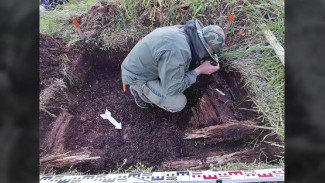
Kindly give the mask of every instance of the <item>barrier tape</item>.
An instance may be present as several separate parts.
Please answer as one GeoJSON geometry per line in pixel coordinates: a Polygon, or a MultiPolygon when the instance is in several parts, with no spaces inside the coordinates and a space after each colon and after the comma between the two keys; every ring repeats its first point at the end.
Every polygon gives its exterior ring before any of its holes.
{"type": "Polygon", "coordinates": [[[234,171],[176,171],[162,172],[140,173],[107,174],[95,175],[65,175],[43,176],[40,177],[40,183],[119,183],[123,182],[142,183],[152,182],[159,183],[175,182],[194,183],[224,183],[265,182],[273,182],[284,181],[284,168],[278,168],[276,169],[248,170],[234,171]]]}

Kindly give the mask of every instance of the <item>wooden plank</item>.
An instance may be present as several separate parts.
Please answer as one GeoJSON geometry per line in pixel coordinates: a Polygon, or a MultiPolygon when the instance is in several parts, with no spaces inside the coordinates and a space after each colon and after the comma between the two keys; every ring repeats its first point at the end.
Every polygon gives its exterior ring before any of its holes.
{"type": "Polygon", "coordinates": [[[264,28],[267,26],[264,24],[262,24],[262,30],[265,37],[269,44],[271,45],[277,56],[280,60],[283,65],[285,64],[284,52],[284,48],[282,46],[271,31],[271,30],[264,28]]]}
{"type": "Polygon", "coordinates": [[[63,153],[59,153],[47,154],[43,156],[40,157],[40,170],[43,171],[46,169],[50,169],[54,167],[70,167],[73,165],[75,165],[80,163],[87,162],[100,159],[102,157],[98,156],[91,156],[91,152],[88,150],[84,149],[84,150],[75,151],[71,151],[63,153]]]}

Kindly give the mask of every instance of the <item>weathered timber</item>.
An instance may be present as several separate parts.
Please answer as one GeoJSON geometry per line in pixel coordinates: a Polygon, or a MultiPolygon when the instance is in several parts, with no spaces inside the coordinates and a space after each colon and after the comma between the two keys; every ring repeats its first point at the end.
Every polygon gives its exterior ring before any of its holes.
{"type": "Polygon", "coordinates": [[[47,136],[45,142],[44,140],[43,148],[50,152],[55,152],[60,153],[64,152],[64,136],[66,132],[66,130],[73,116],[65,110],[63,110],[57,118],[53,125],[52,129],[48,136],[47,136]]]}
{"type": "Polygon", "coordinates": [[[215,143],[227,141],[237,141],[249,136],[250,135],[254,133],[256,128],[252,126],[248,126],[255,123],[248,121],[236,121],[238,122],[233,122],[225,123],[221,125],[217,125],[201,128],[199,129],[189,130],[185,132],[184,139],[207,139],[206,142],[209,143],[215,143]]]}
{"type": "Polygon", "coordinates": [[[194,127],[197,128],[206,126],[219,124],[221,123],[218,116],[217,112],[213,105],[212,106],[211,100],[207,94],[204,94],[197,105],[196,106],[191,108],[195,120],[195,124],[194,127]]]}
{"type": "Polygon", "coordinates": [[[228,121],[229,120],[233,120],[235,119],[232,103],[233,105],[233,102],[230,97],[231,96],[224,96],[219,93],[218,92],[213,90],[209,90],[207,93],[208,95],[211,100],[211,102],[217,112],[218,115],[221,122],[222,123],[224,123],[228,121]]]}
{"type": "Polygon", "coordinates": [[[88,150],[80,150],[82,151],[77,151],[71,152],[71,151],[64,153],[58,153],[48,154],[41,157],[40,158],[40,169],[41,171],[55,167],[63,167],[75,165],[81,163],[100,159],[100,156],[97,156],[91,157],[91,152],[88,150]]]}
{"type": "Polygon", "coordinates": [[[228,154],[204,157],[200,159],[191,158],[191,157],[179,159],[178,160],[166,161],[161,163],[160,168],[162,170],[198,170],[207,169],[212,164],[216,167],[218,167],[231,162],[244,162],[253,161],[258,158],[258,155],[251,149],[247,150],[243,150],[235,152],[228,154]],[[250,157],[252,157],[247,159],[248,155],[250,157]]]}

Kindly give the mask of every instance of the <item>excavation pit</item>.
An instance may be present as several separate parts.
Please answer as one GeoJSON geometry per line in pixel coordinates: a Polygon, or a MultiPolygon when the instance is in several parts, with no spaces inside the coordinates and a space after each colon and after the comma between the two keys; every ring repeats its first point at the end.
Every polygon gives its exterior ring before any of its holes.
{"type": "MultiPolygon", "coordinates": [[[[99,159],[73,164],[80,172],[97,173],[107,172],[134,165],[140,162],[149,167],[154,167],[154,170],[205,169],[209,167],[209,157],[228,155],[234,153],[232,158],[228,158],[230,162],[252,162],[256,159],[269,161],[275,159],[274,155],[278,154],[281,149],[274,147],[254,146],[250,143],[261,135],[269,132],[245,126],[247,124],[258,124],[257,115],[248,109],[252,109],[252,102],[248,101],[248,93],[244,87],[239,73],[221,71],[210,76],[199,76],[196,83],[187,89],[184,93],[188,100],[185,109],[177,113],[171,113],[154,106],[147,109],[141,109],[136,105],[130,91],[123,92],[122,88],[120,64],[126,56],[127,52],[95,50],[91,52],[71,49],[66,50],[68,64],[62,67],[62,59],[52,60],[63,55],[52,50],[62,49],[61,44],[57,44],[58,48],[52,49],[53,45],[49,45],[48,39],[59,41],[51,37],[41,34],[41,55],[40,68],[57,71],[54,79],[48,81],[52,76],[53,72],[41,72],[42,86],[39,90],[43,91],[51,85],[55,79],[62,79],[67,85],[57,91],[45,107],[46,111],[40,110],[40,134],[41,156],[55,153],[76,152],[86,148],[94,156],[99,156],[99,159]],[[110,111],[112,115],[117,121],[122,123],[123,129],[118,131],[108,120],[101,119],[100,114],[104,113],[106,109],[110,111]],[[78,82],[72,82],[62,72],[62,68],[70,68],[72,77],[78,82]],[[204,162],[199,165],[188,164],[188,161],[195,159],[204,162]],[[60,144],[55,146],[48,143],[54,136],[60,144]],[[176,167],[167,163],[175,161],[180,162],[176,167]],[[61,113],[68,113],[69,118],[63,118],[61,113]],[[199,132],[210,134],[205,136],[200,134],[196,136],[199,132]],[[65,120],[58,120],[60,117],[65,120]]],[[[53,168],[59,172],[66,172],[71,166],[57,166],[53,168]]],[[[49,170],[44,167],[41,161],[41,170],[49,170]]]]}

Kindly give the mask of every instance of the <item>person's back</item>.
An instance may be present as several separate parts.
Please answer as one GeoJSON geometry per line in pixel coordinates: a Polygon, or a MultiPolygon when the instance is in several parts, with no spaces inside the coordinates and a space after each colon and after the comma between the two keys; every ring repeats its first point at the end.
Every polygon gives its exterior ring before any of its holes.
{"type": "Polygon", "coordinates": [[[215,51],[220,50],[224,41],[224,34],[221,28],[217,26],[208,26],[203,28],[202,24],[198,21],[188,21],[185,27],[181,25],[157,28],[138,42],[124,60],[121,66],[122,74],[122,83],[130,85],[130,92],[134,97],[137,105],[142,108],[147,108],[150,104],[154,104],[170,112],[177,112],[183,109],[187,101],[186,97],[181,93],[196,81],[196,77],[200,74],[210,74],[218,70],[220,66],[211,66],[210,62],[206,62],[200,66],[194,69],[198,65],[199,61],[211,56],[215,61],[217,58],[215,51]],[[208,46],[211,45],[214,50],[208,46]],[[190,68],[194,70],[189,71],[190,68]]]}
{"type": "Polygon", "coordinates": [[[183,64],[188,65],[191,59],[191,54],[189,44],[185,33],[183,29],[184,26],[171,26],[165,27],[158,28],[153,31],[147,35],[137,43],[124,60],[121,66],[122,72],[122,82],[126,84],[131,84],[135,80],[142,80],[146,81],[153,80],[157,79],[159,77],[158,66],[158,61],[165,61],[160,59],[160,57],[165,51],[177,48],[178,49],[182,50],[186,63],[183,64]]]}

